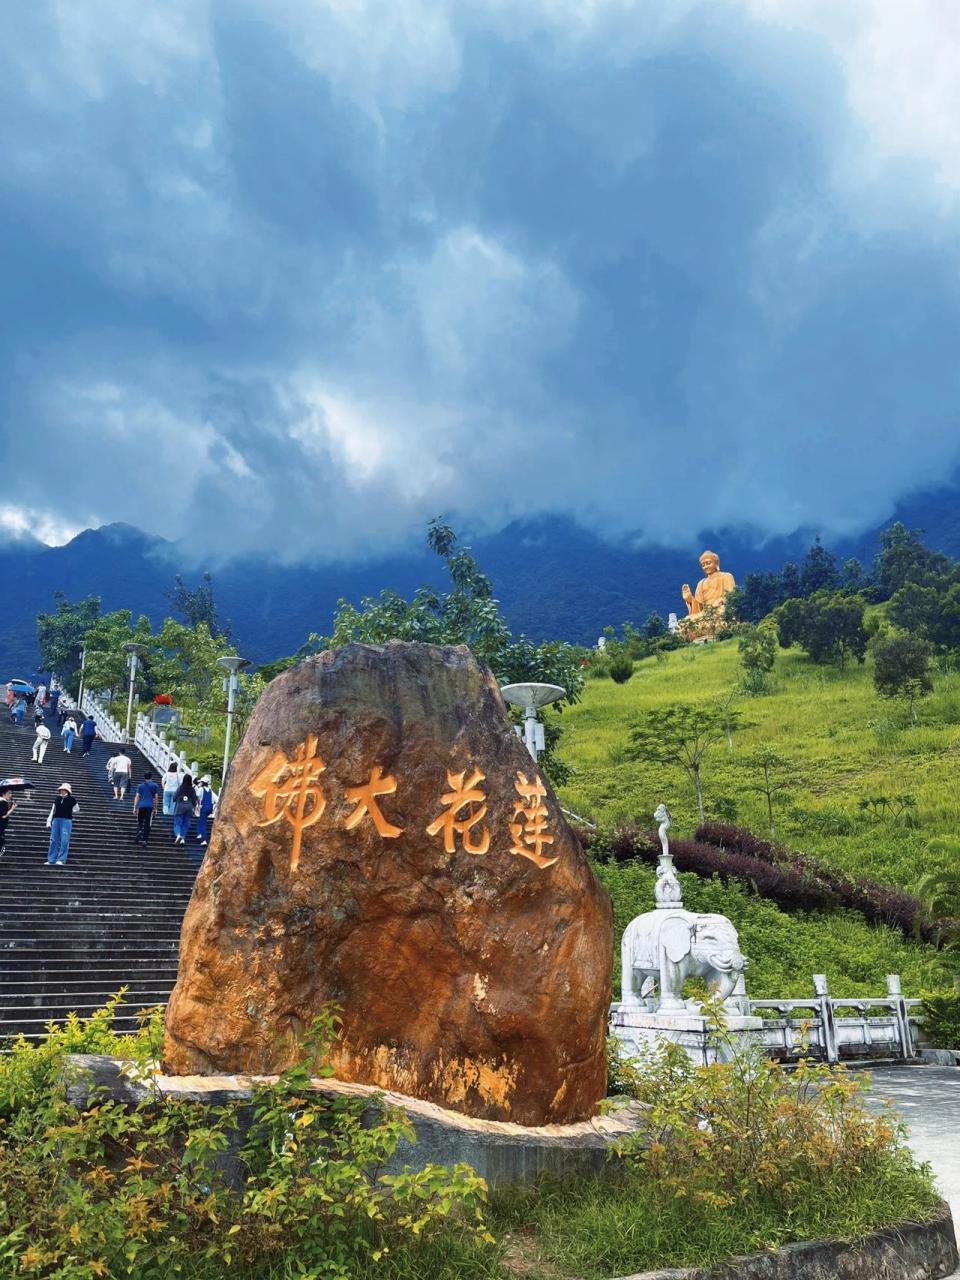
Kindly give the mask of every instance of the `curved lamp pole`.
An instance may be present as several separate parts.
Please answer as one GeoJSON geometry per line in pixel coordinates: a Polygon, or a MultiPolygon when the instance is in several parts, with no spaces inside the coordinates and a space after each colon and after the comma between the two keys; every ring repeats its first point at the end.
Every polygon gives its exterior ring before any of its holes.
{"type": "Polygon", "coordinates": [[[124,650],[128,653],[128,664],[130,672],[128,702],[125,732],[125,741],[129,744],[136,673],[137,673],[140,654],[144,652],[147,646],[138,642],[128,642],[123,645],[124,650]]]}
{"type": "Polygon", "coordinates": [[[225,784],[229,761],[236,693],[239,689],[239,681],[238,672],[243,667],[249,665],[248,660],[231,655],[222,657],[217,660],[218,664],[229,673],[224,683],[228,696],[226,728],[221,787],[225,784]]]}

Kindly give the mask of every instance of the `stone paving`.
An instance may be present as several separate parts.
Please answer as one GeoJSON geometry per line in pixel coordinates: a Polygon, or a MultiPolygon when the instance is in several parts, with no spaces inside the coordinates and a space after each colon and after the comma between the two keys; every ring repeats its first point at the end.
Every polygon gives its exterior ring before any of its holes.
{"type": "Polygon", "coordinates": [[[878,1067],[872,1071],[871,1095],[892,1101],[908,1125],[911,1147],[917,1157],[932,1166],[944,1197],[949,1201],[956,1226],[960,1226],[960,1068],[934,1066],[878,1067]]]}

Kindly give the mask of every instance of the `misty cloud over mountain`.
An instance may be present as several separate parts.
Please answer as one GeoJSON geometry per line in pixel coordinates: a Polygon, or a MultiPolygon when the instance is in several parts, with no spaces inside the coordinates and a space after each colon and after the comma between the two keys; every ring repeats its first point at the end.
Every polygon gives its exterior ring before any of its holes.
{"type": "Polygon", "coordinates": [[[357,0],[174,0],[151,13],[116,0],[38,0],[9,17],[0,54],[0,237],[4,322],[0,328],[3,524],[26,523],[48,538],[91,524],[122,520],[194,546],[199,557],[260,551],[287,559],[377,555],[420,543],[426,519],[442,510],[481,534],[523,515],[566,514],[605,537],[686,546],[700,529],[747,524],[766,537],[805,527],[845,536],[884,520],[898,497],[950,475],[959,461],[957,336],[960,332],[960,18],[931,0],[901,7],[882,0],[716,0],[643,6],[621,0],[357,0]]]}

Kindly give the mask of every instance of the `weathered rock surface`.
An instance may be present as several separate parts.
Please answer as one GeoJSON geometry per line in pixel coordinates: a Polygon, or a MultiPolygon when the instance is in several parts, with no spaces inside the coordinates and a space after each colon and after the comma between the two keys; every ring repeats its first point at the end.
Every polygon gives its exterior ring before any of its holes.
{"type": "Polygon", "coordinates": [[[393,643],[383,646],[352,645],[311,659],[273,681],[258,704],[230,771],[211,845],[183,925],[180,973],[168,1010],[165,1067],[175,1074],[278,1071],[296,1057],[296,1039],[326,1001],[342,1008],[342,1035],[331,1062],[339,1078],[403,1092],[471,1115],[529,1125],[572,1122],[590,1117],[605,1091],[605,1041],[612,954],[611,907],[561,814],[554,794],[513,732],[494,679],[465,648],[393,643]]]}

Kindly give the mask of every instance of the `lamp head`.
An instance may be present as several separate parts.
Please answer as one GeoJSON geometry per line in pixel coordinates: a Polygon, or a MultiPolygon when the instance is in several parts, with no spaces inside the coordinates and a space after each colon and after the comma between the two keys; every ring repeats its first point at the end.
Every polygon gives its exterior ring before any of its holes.
{"type": "Polygon", "coordinates": [[[513,705],[521,707],[528,712],[534,712],[540,707],[563,698],[566,692],[563,687],[545,683],[530,682],[511,684],[501,687],[501,693],[505,701],[513,705]]]}

